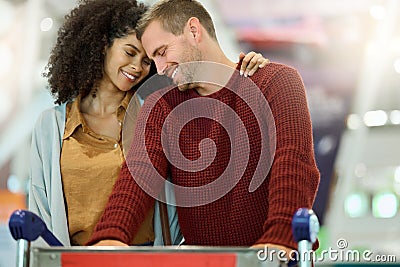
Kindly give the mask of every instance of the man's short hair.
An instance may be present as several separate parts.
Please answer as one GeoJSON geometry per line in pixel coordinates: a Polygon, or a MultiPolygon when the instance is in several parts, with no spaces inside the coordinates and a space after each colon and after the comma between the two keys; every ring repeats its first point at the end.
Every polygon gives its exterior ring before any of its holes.
{"type": "Polygon", "coordinates": [[[187,21],[192,17],[197,17],[212,39],[217,40],[214,25],[210,15],[206,9],[202,5],[202,4],[195,0],[160,0],[152,6],[149,9],[143,16],[138,23],[136,33],[138,39],[141,39],[143,32],[152,21],[159,21],[161,24],[164,30],[172,33],[177,36],[182,34],[187,21]]]}

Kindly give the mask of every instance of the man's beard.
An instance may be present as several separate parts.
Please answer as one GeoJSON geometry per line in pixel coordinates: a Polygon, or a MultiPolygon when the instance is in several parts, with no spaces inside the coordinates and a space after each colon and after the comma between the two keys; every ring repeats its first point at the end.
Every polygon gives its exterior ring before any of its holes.
{"type": "Polygon", "coordinates": [[[185,54],[181,57],[181,61],[186,63],[178,66],[179,78],[177,86],[180,91],[187,91],[185,90],[196,88],[197,86],[195,82],[196,74],[199,70],[202,58],[201,51],[194,47],[188,45],[185,54]]]}

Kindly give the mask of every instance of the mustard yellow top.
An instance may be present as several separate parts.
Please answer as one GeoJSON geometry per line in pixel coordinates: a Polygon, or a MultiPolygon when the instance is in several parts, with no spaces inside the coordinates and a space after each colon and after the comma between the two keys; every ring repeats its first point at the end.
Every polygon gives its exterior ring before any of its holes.
{"type": "MultiPolygon", "coordinates": [[[[63,140],[60,162],[64,196],[66,202],[68,223],[71,245],[84,245],[89,239],[93,232],[95,226],[103,212],[114,184],[119,175],[124,156],[122,142],[122,126],[124,121],[124,117],[129,103],[132,97],[132,92],[127,94],[116,111],[120,127],[120,133],[119,140],[103,135],[97,134],[88,127],[80,110],[80,97],[67,105],[66,116],[66,125],[63,140]]],[[[135,238],[131,244],[141,244],[154,241],[153,217],[154,208],[149,213],[135,238]]]]}

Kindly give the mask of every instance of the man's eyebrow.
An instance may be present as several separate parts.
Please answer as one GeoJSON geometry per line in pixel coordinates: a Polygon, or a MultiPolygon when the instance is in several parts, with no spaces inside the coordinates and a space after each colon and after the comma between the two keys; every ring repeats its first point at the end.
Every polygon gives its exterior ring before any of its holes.
{"type": "Polygon", "coordinates": [[[159,51],[160,50],[166,46],[164,45],[160,45],[162,46],[157,47],[151,55],[152,58],[154,58],[159,51]]]}

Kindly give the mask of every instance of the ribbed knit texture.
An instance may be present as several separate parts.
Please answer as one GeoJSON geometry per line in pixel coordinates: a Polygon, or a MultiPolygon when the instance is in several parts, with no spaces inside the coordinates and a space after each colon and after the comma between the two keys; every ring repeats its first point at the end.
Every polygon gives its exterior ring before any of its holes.
{"type": "MultiPolygon", "coordinates": [[[[256,244],[273,243],[297,249],[291,230],[291,220],[294,213],[300,207],[311,208],[315,197],[319,182],[319,175],[314,156],[312,137],[312,127],[303,82],[296,70],[282,64],[270,63],[255,73],[251,79],[260,89],[268,102],[273,115],[276,129],[276,149],[272,166],[265,180],[255,192],[249,192],[249,185],[257,166],[261,151],[261,134],[256,115],[252,111],[251,107],[234,93],[225,88],[207,97],[221,101],[233,109],[240,118],[246,128],[250,147],[249,159],[242,177],[235,187],[226,195],[210,204],[194,207],[178,207],[179,223],[187,244],[192,245],[221,246],[250,246],[256,244]]],[[[145,177],[153,169],[145,160],[147,154],[153,165],[164,178],[170,173],[174,184],[190,187],[204,185],[213,181],[223,173],[230,160],[232,147],[227,130],[214,120],[203,118],[194,119],[182,128],[179,135],[179,147],[174,147],[168,142],[167,153],[172,157],[178,155],[179,149],[188,160],[195,160],[200,157],[199,142],[207,137],[214,141],[217,151],[214,161],[206,169],[195,172],[183,171],[168,162],[161,144],[161,134],[169,140],[173,128],[161,131],[165,119],[177,105],[187,100],[199,97],[194,91],[180,92],[175,88],[163,96],[151,110],[144,105],[138,120],[137,128],[145,127],[145,150],[136,131],[131,150],[102,217],[88,245],[106,239],[114,239],[128,243],[136,233],[148,210],[154,203],[154,199],[144,192],[131,176],[131,170],[140,170],[147,188],[157,192],[161,184],[150,177],[145,177]],[[150,115],[147,120],[142,120],[147,111],[150,115]]],[[[258,90],[253,88],[244,88],[246,78],[239,77],[231,83],[243,90],[258,90]]],[[[236,138],[233,145],[245,147],[247,140],[236,138]]],[[[216,118],[225,116],[223,109],[216,109],[215,114],[216,118]]],[[[261,119],[264,123],[269,118],[266,114],[261,119]]],[[[177,195],[177,201],[183,200],[177,195]]]]}

